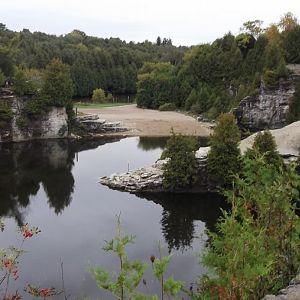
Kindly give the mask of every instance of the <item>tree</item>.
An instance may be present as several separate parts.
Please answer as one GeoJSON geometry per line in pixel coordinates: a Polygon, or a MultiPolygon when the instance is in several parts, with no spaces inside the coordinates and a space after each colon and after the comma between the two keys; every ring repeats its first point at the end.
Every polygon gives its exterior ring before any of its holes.
{"type": "Polygon", "coordinates": [[[289,110],[287,119],[289,123],[295,122],[300,120],[300,80],[296,83],[295,87],[295,91],[294,94],[290,100],[289,103],[289,110]]]}
{"type": "Polygon", "coordinates": [[[173,191],[188,187],[195,183],[197,172],[197,161],[195,156],[195,152],[197,148],[197,144],[195,139],[187,136],[177,135],[173,133],[167,143],[166,149],[163,153],[161,158],[169,158],[163,169],[163,185],[166,190],[173,191]]]}
{"type": "Polygon", "coordinates": [[[240,132],[236,122],[235,118],[232,114],[228,113],[226,114],[221,114],[218,120],[217,125],[213,133],[210,138],[210,142],[211,148],[208,155],[207,168],[208,166],[208,177],[211,182],[215,185],[219,187],[230,187],[233,179],[233,175],[239,173],[240,169],[241,169],[240,152],[238,145],[240,141],[240,132]]]}
{"type": "Polygon", "coordinates": [[[203,263],[213,271],[214,277],[207,276],[203,278],[203,290],[206,298],[202,295],[204,299],[260,299],[267,293],[276,293],[287,284],[297,274],[300,261],[300,254],[298,250],[300,246],[299,236],[300,232],[300,219],[297,213],[296,202],[299,198],[299,189],[300,177],[296,174],[294,165],[288,166],[286,170],[281,169],[267,163],[263,157],[256,155],[255,159],[244,158],[244,164],[243,175],[235,177],[233,190],[226,192],[227,199],[231,206],[231,212],[223,211],[223,216],[217,224],[218,233],[209,232],[210,246],[203,258],[203,263]]]}
{"type": "Polygon", "coordinates": [[[46,67],[44,79],[45,80],[44,84],[43,89],[44,94],[49,98],[49,104],[57,106],[67,106],[71,102],[71,98],[73,95],[73,82],[72,82],[69,69],[67,65],[63,64],[61,60],[57,59],[53,59],[47,67],[46,67]]]}
{"type": "Polygon", "coordinates": [[[4,85],[5,81],[5,76],[1,70],[0,68],[0,87],[2,87],[4,85]]]}
{"type": "Polygon", "coordinates": [[[255,158],[258,152],[259,155],[264,155],[265,161],[267,163],[279,168],[283,166],[283,160],[278,151],[277,152],[277,147],[276,142],[273,136],[269,130],[265,130],[265,131],[257,133],[254,139],[253,145],[252,148],[247,151],[245,155],[249,156],[251,158],[255,158]]]}
{"type": "Polygon", "coordinates": [[[297,26],[298,22],[297,18],[292,14],[294,13],[288,12],[283,17],[282,16],[278,25],[282,30],[283,31],[288,31],[292,30],[297,26]]]}
{"type": "Polygon", "coordinates": [[[300,47],[300,25],[297,26],[287,32],[283,40],[283,46],[286,52],[286,58],[288,63],[300,64],[300,50],[299,52],[300,47]]]}
{"type": "Polygon", "coordinates": [[[248,21],[244,23],[243,22],[243,26],[240,30],[241,32],[245,32],[251,35],[257,39],[257,38],[263,31],[263,29],[261,27],[263,23],[263,21],[259,20],[255,20],[253,21],[248,21]]]}
{"type": "Polygon", "coordinates": [[[156,41],[156,45],[159,46],[161,45],[161,40],[160,36],[158,36],[156,41]]]}
{"type": "Polygon", "coordinates": [[[92,102],[98,103],[102,103],[106,102],[106,98],[104,90],[100,88],[96,89],[93,92],[92,98],[92,102]]]}

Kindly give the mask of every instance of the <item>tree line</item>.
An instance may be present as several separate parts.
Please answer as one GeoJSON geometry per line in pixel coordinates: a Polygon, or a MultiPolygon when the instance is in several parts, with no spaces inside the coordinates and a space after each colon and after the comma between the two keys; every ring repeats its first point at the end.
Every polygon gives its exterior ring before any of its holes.
{"type": "Polygon", "coordinates": [[[230,32],[210,44],[203,44],[192,47],[185,52],[182,63],[176,65],[166,62],[153,63],[149,62],[145,63],[138,73],[137,92],[137,106],[156,109],[167,103],[174,103],[177,107],[192,111],[198,114],[204,114],[211,118],[217,117],[220,113],[228,111],[233,107],[238,104],[241,99],[248,95],[258,94],[262,78],[267,89],[274,89],[278,87],[280,78],[286,79],[290,73],[285,64],[300,64],[300,26],[296,17],[291,13],[286,13],[277,24],[272,24],[266,28],[262,27],[263,22],[259,20],[245,22],[239,34],[235,36],[230,32]]]}
{"type": "Polygon", "coordinates": [[[69,66],[70,70],[70,74],[74,85],[73,97],[90,97],[94,89],[101,88],[114,94],[132,93],[136,93],[137,70],[147,61],[160,62],[168,61],[175,65],[181,62],[186,47],[176,47],[172,45],[171,39],[164,38],[161,42],[153,43],[147,40],[141,43],[137,43],[131,42],[127,43],[117,38],[104,39],[90,36],[79,30],[74,30],[68,34],[59,36],[51,35],[40,32],[30,32],[27,28],[18,33],[8,29],[4,24],[0,24],[0,67],[1,73],[0,80],[2,84],[5,77],[14,77],[14,66],[17,66],[26,72],[40,74],[53,59],[58,59],[69,66]]]}

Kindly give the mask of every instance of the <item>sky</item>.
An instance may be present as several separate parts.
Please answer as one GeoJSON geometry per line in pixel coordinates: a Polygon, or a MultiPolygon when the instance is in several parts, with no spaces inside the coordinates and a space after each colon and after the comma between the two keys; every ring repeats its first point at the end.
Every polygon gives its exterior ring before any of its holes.
{"type": "Polygon", "coordinates": [[[242,0],[146,0],[0,0],[0,23],[4,23],[9,29],[19,31],[25,28],[31,31],[39,31],[59,35],[68,33],[75,29],[83,31],[88,35],[106,38],[115,37],[128,41],[141,42],[145,40],[156,41],[157,36],[171,38],[174,45],[184,45],[188,46],[212,41],[230,31],[235,34],[239,32],[239,29],[245,21],[258,19],[264,21],[264,26],[277,22],[283,14],[290,11],[300,19],[300,0],[251,0],[246,1],[242,0]]]}

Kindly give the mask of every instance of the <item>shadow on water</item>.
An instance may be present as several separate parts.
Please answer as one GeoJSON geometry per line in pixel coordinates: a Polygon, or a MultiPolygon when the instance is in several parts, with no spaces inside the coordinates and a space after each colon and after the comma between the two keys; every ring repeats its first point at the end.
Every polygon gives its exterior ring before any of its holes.
{"type": "Polygon", "coordinates": [[[49,208],[53,208],[56,214],[61,213],[65,207],[69,206],[72,200],[72,195],[74,191],[74,179],[72,170],[77,153],[88,149],[92,149],[104,144],[117,141],[119,139],[114,139],[102,140],[81,141],[59,140],[46,140],[9,144],[0,144],[0,193],[1,197],[0,208],[0,216],[14,217],[18,224],[22,225],[24,219],[22,213],[22,209],[26,208],[30,203],[31,196],[35,196],[42,186],[47,196],[48,200],[49,208]]]}
{"type": "Polygon", "coordinates": [[[140,197],[155,202],[163,207],[161,222],[161,230],[168,245],[170,253],[172,249],[177,250],[184,250],[191,247],[192,242],[196,235],[195,221],[200,221],[205,222],[206,228],[213,231],[217,220],[221,215],[221,209],[230,209],[223,195],[212,193],[198,193],[194,194],[190,193],[175,194],[162,193],[138,195],[140,197]]]}

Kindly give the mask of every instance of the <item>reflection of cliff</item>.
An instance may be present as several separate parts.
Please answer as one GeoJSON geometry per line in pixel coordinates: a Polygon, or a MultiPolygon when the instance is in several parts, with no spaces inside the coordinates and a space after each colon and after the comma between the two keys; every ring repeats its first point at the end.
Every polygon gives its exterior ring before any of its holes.
{"type": "Polygon", "coordinates": [[[97,147],[107,142],[106,140],[90,141],[86,142],[82,141],[56,140],[41,140],[37,141],[13,144],[0,144],[0,216],[11,216],[15,218],[19,225],[25,221],[21,211],[28,206],[30,202],[30,196],[36,195],[42,185],[48,198],[48,205],[53,208],[56,214],[61,213],[71,202],[74,189],[74,179],[71,171],[74,163],[75,155],[78,152],[97,147]]]}
{"type": "Polygon", "coordinates": [[[220,208],[226,209],[227,207],[223,197],[219,195],[210,193],[204,193],[202,194],[159,194],[143,195],[142,197],[161,205],[163,207],[162,220],[161,218],[162,231],[171,252],[172,249],[179,250],[179,249],[183,250],[191,246],[193,240],[197,234],[195,231],[195,221],[203,221],[208,229],[213,230],[216,222],[221,213],[220,208]]]}

